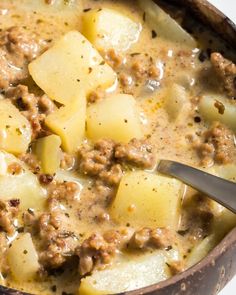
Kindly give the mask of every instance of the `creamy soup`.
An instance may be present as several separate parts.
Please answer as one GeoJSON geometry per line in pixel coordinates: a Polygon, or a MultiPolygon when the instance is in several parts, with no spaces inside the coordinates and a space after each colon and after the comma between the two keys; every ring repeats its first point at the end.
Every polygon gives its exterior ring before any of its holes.
{"type": "Polygon", "coordinates": [[[209,30],[198,24],[186,10],[150,1],[81,0],[1,0],[0,7],[0,230],[0,285],[35,294],[77,294],[81,295],[110,294],[137,289],[165,280],[189,268],[204,258],[236,224],[236,216],[220,205],[175,179],[159,174],[155,170],[160,159],[169,159],[187,164],[235,182],[236,168],[235,132],[236,128],[236,76],[235,53],[209,30]]]}

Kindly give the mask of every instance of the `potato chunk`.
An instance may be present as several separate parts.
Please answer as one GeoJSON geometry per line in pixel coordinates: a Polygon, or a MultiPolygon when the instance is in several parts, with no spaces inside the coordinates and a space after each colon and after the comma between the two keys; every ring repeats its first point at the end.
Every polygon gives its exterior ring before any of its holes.
{"type": "Polygon", "coordinates": [[[194,265],[207,256],[208,253],[217,245],[218,241],[218,240],[214,234],[211,235],[203,239],[199,244],[195,246],[189,255],[186,262],[186,265],[188,268],[194,265]]]}
{"type": "Polygon", "coordinates": [[[48,174],[55,174],[58,169],[60,165],[60,161],[61,151],[60,149],[61,141],[60,137],[56,135],[50,135],[45,137],[44,137],[37,140],[35,144],[34,149],[36,155],[41,164],[41,166],[43,173],[48,174]]]}
{"type": "Polygon", "coordinates": [[[36,275],[37,271],[38,271],[40,266],[38,262],[38,256],[36,251],[30,233],[25,233],[16,238],[13,242],[7,253],[7,257],[9,266],[12,274],[15,280],[22,282],[23,281],[29,281],[33,279],[36,275]]]}
{"type": "Polygon", "coordinates": [[[226,125],[233,130],[236,131],[236,105],[230,102],[227,98],[214,94],[210,95],[204,95],[201,99],[199,105],[199,110],[200,114],[204,117],[204,119],[210,122],[214,121],[218,121],[226,125]]]}
{"type": "Polygon", "coordinates": [[[62,147],[65,151],[70,153],[74,152],[83,139],[84,138],[85,130],[86,108],[86,98],[83,96],[78,100],[66,106],[62,107],[51,114],[46,118],[45,122],[46,126],[50,129],[61,138],[62,143],[62,147]]]}
{"type": "Polygon", "coordinates": [[[92,275],[82,279],[78,294],[81,295],[91,295],[114,294],[141,288],[164,280],[168,278],[170,274],[168,268],[166,264],[167,260],[164,251],[156,251],[151,254],[145,254],[138,258],[124,261],[110,268],[103,270],[95,272],[92,275]]]}
{"type": "Polygon", "coordinates": [[[52,99],[60,103],[67,105],[72,101],[81,99],[81,95],[87,94],[98,87],[106,88],[112,85],[116,79],[116,75],[112,68],[105,63],[103,59],[86,38],[77,31],[71,31],[65,35],[52,47],[35,60],[29,65],[29,71],[37,85],[44,90],[47,95],[52,99]]]}
{"type": "Polygon", "coordinates": [[[0,101],[0,119],[1,117],[0,124],[0,148],[8,152],[15,154],[23,153],[26,151],[31,140],[31,127],[29,122],[19,111],[9,100],[5,99],[0,101]]]}
{"type": "Polygon", "coordinates": [[[150,26],[157,34],[157,35],[166,39],[173,42],[176,42],[182,45],[186,45],[188,47],[193,48],[197,47],[197,44],[193,37],[184,30],[173,18],[157,5],[154,1],[150,0],[139,0],[138,2],[140,7],[142,8],[146,15],[146,21],[150,26]]]}
{"type": "MultiPolygon", "coordinates": [[[[218,203],[211,200],[212,205],[214,212],[215,218],[214,216],[213,228],[213,232],[216,232],[216,236],[218,237],[218,240],[222,239],[230,230],[236,226],[236,214],[235,214],[218,203]]],[[[216,165],[211,167],[206,171],[217,176],[228,180],[234,182],[236,182],[236,165],[234,164],[229,164],[225,165],[216,165]]]]}
{"type": "Polygon", "coordinates": [[[135,172],[131,172],[124,175],[119,186],[116,196],[111,208],[111,215],[114,219],[122,224],[130,223],[133,226],[167,227],[177,228],[180,215],[180,211],[181,189],[182,185],[178,180],[142,171],[137,171],[135,172]]]}
{"type": "Polygon", "coordinates": [[[206,169],[207,172],[211,174],[213,174],[217,176],[228,180],[234,182],[236,182],[236,165],[234,164],[227,164],[223,165],[217,165],[211,166],[211,167],[206,169]]]}
{"type": "MultiPolygon", "coordinates": [[[[5,164],[7,168],[12,164],[18,163],[21,166],[22,170],[19,174],[11,174],[6,168],[5,174],[0,175],[0,199],[5,200],[10,200],[13,198],[18,198],[20,201],[20,209],[24,211],[28,209],[28,208],[32,208],[36,210],[42,210],[45,205],[46,196],[44,191],[41,187],[38,181],[37,176],[32,173],[26,166],[23,162],[13,156],[13,155],[1,152],[1,153],[4,158],[5,164]]],[[[1,162],[4,160],[2,158],[1,162]]]]}
{"type": "Polygon", "coordinates": [[[177,84],[174,84],[170,86],[166,94],[165,101],[165,108],[168,114],[171,121],[175,121],[179,116],[188,103],[186,92],[185,88],[177,84]]]}
{"type": "Polygon", "coordinates": [[[131,95],[121,94],[116,94],[118,95],[113,95],[90,106],[87,111],[87,134],[89,138],[93,140],[97,140],[101,138],[107,138],[122,142],[129,142],[133,138],[141,138],[142,134],[141,125],[135,100],[131,95]]]}
{"type": "Polygon", "coordinates": [[[141,25],[135,22],[126,16],[116,11],[111,9],[104,8],[100,10],[94,9],[85,13],[83,16],[83,27],[82,32],[98,50],[105,50],[110,48],[114,48],[119,51],[123,51],[127,50],[130,46],[138,40],[141,29],[141,25]]]}
{"type": "Polygon", "coordinates": [[[214,231],[218,234],[216,235],[220,241],[227,233],[235,227],[236,227],[236,214],[225,208],[223,208],[221,214],[216,217],[215,218],[213,225],[214,231]]]}

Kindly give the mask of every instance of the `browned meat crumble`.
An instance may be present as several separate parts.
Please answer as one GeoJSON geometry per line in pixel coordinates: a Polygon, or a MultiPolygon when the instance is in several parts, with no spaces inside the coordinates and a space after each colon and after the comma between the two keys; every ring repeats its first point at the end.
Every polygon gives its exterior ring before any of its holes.
{"type": "Polygon", "coordinates": [[[128,165],[128,164],[143,168],[152,168],[155,163],[155,157],[153,147],[145,140],[141,140],[133,139],[127,144],[116,143],[111,140],[101,140],[95,143],[94,148],[89,145],[84,145],[79,151],[79,165],[80,171],[86,175],[96,177],[101,180],[105,183],[109,185],[115,185],[119,184],[121,178],[123,173],[122,165],[128,165]]]}
{"type": "Polygon", "coordinates": [[[47,115],[55,110],[56,108],[54,104],[45,94],[41,96],[37,96],[34,94],[29,92],[28,87],[20,84],[16,87],[10,88],[6,91],[6,97],[10,99],[13,103],[28,120],[31,124],[32,130],[32,139],[36,139],[37,137],[41,137],[50,134],[50,132],[44,128],[44,121],[47,115]]]}
{"type": "Polygon", "coordinates": [[[18,163],[16,162],[11,163],[9,166],[8,164],[8,169],[7,169],[10,174],[15,175],[21,174],[24,170],[22,166],[18,163]]]}
{"type": "Polygon", "coordinates": [[[211,54],[211,62],[215,71],[218,76],[222,81],[222,83],[229,97],[234,98],[236,98],[236,65],[231,61],[223,57],[220,53],[216,52],[211,54]]]}
{"type": "Polygon", "coordinates": [[[20,160],[22,160],[26,165],[27,163],[27,165],[34,174],[38,174],[40,171],[40,165],[35,155],[31,153],[26,153],[19,156],[20,160]]]}
{"type": "Polygon", "coordinates": [[[144,54],[140,52],[136,52],[132,53],[128,56],[124,57],[122,54],[117,52],[113,49],[109,49],[107,52],[103,53],[103,55],[110,66],[116,70],[117,70],[119,82],[123,92],[127,94],[134,94],[134,86],[147,85],[151,82],[158,88],[160,84],[160,79],[161,73],[151,55],[147,53],[144,54]]]}
{"type": "Polygon", "coordinates": [[[77,244],[77,238],[73,232],[69,232],[64,229],[64,225],[66,217],[64,213],[57,210],[55,210],[50,213],[43,213],[39,218],[38,224],[40,240],[41,244],[41,249],[39,257],[40,261],[44,267],[49,268],[57,268],[64,264],[66,260],[67,260],[73,255],[75,248],[77,244]]]}
{"type": "Polygon", "coordinates": [[[75,156],[73,155],[71,155],[67,153],[63,152],[61,157],[60,168],[64,169],[65,170],[70,170],[74,167],[75,163],[75,156]]]}
{"type": "Polygon", "coordinates": [[[220,164],[224,164],[231,163],[236,151],[235,141],[233,132],[231,131],[225,126],[218,122],[214,122],[208,131],[206,131],[203,135],[202,143],[195,145],[201,159],[202,165],[208,165],[214,161],[220,164]]]}
{"type": "Polygon", "coordinates": [[[75,197],[76,195],[79,191],[79,187],[77,183],[73,182],[65,182],[67,181],[61,182],[57,181],[53,180],[55,181],[50,182],[47,188],[48,192],[48,202],[50,203],[54,201],[54,200],[59,201],[72,201],[75,197]]]}
{"type": "Polygon", "coordinates": [[[82,275],[89,273],[93,270],[95,266],[102,265],[110,263],[113,258],[114,258],[116,251],[116,245],[117,241],[111,242],[106,241],[103,236],[97,233],[96,233],[84,241],[80,247],[78,247],[76,252],[80,259],[79,262],[79,273],[82,275]]]}
{"type": "Polygon", "coordinates": [[[76,252],[80,259],[79,262],[79,271],[82,276],[89,273],[95,269],[101,269],[105,265],[111,263],[115,256],[119,251],[123,249],[127,249],[146,250],[150,248],[161,249],[171,249],[174,240],[172,234],[168,229],[162,228],[152,229],[148,228],[144,228],[137,231],[132,234],[132,232],[126,229],[122,230],[112,230],[105,232],[102,236],[99,232],[92,235],[87,239],[83,242],[81,246],[77,247],[76,252]]]}
{"type": "Polygon", "coordinates": [[[159,249],[167,249],[167,248],[172,246],[173,240],[173,234],[168,229],[164,228],[151,229],[149,228],[143,228],[135,232],[129,244],[129,247],[134,248],[140,249],[144,249],[150,247],[156,248],[159,249]]]}
{"type": "Polygon", "coordinates": [[[13,234],[15,230],[14,221],[16,217],[19,210],[19,200],[15,199],[14,199],[7,202],[0,200],[0,230],[2,230],[6,232],[7,234],[11,235],[13,234]]]}
{"type": "Polygon", "coordinates": [[[151,168],[154,166],[155,162],[155,156],[153,146],[149,144],[146,140],[141,140],[133,139],[127,144],[118,144],[115,149],[115,158],[119,161],[127,163],[129,163],[138,167],[145,168],[151,168]]]}
{"type": "Polygon", "coordinates": [[[7,89],[11,85],[15,85],[28,77],[28,69],[27,67],[28,63],[38,55],[39,55],[45,45],[44,45],[42,40],[41,40],[35,35],[27,33],[22,27],[11,27],[10,29],[4,30],[0,32],[0,89],[7,89]]]}
{"type": "Polygon", "coordinates": [[[112,164],[112,162],[114,151],[115,143],[111,140],[99,140],[94,146],[94,148],[89,145],[84,145],[79,151],[79,165],[81,172],[82,172],[86,175],[91,176],[99,176],[100,173],[105,170],[109,169],[112,164]]]}

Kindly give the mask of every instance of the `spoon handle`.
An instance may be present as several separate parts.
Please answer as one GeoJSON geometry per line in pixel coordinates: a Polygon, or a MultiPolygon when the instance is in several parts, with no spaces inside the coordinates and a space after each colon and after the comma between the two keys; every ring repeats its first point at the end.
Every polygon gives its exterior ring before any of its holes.
{"type": "Polygon", "coordinates": [[[236,183],[226,180],[210,174],[198,169],[176,162],[167,160],[161,160],[157,168],[158,171],[164,174],[172,176],[178,179],[197,190],[205,194],[214,200],[230,210],[236,214],[236,183]]]}

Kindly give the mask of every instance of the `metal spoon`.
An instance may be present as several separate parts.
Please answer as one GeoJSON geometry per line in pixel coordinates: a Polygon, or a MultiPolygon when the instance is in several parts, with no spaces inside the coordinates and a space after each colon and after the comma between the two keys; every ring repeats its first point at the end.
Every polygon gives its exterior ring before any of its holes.
{"type": "Polygon", "coordinates": [[[166,160],[161,160],[157,168],[158,171],[164,174],[172,176],[178,179],[197,190],[205,194],[214,200],[230,210],[236,214],[236,183],[232,182],[210,174],[198,169],[191,167],[187,165],[172,161],[166,160]]]}

